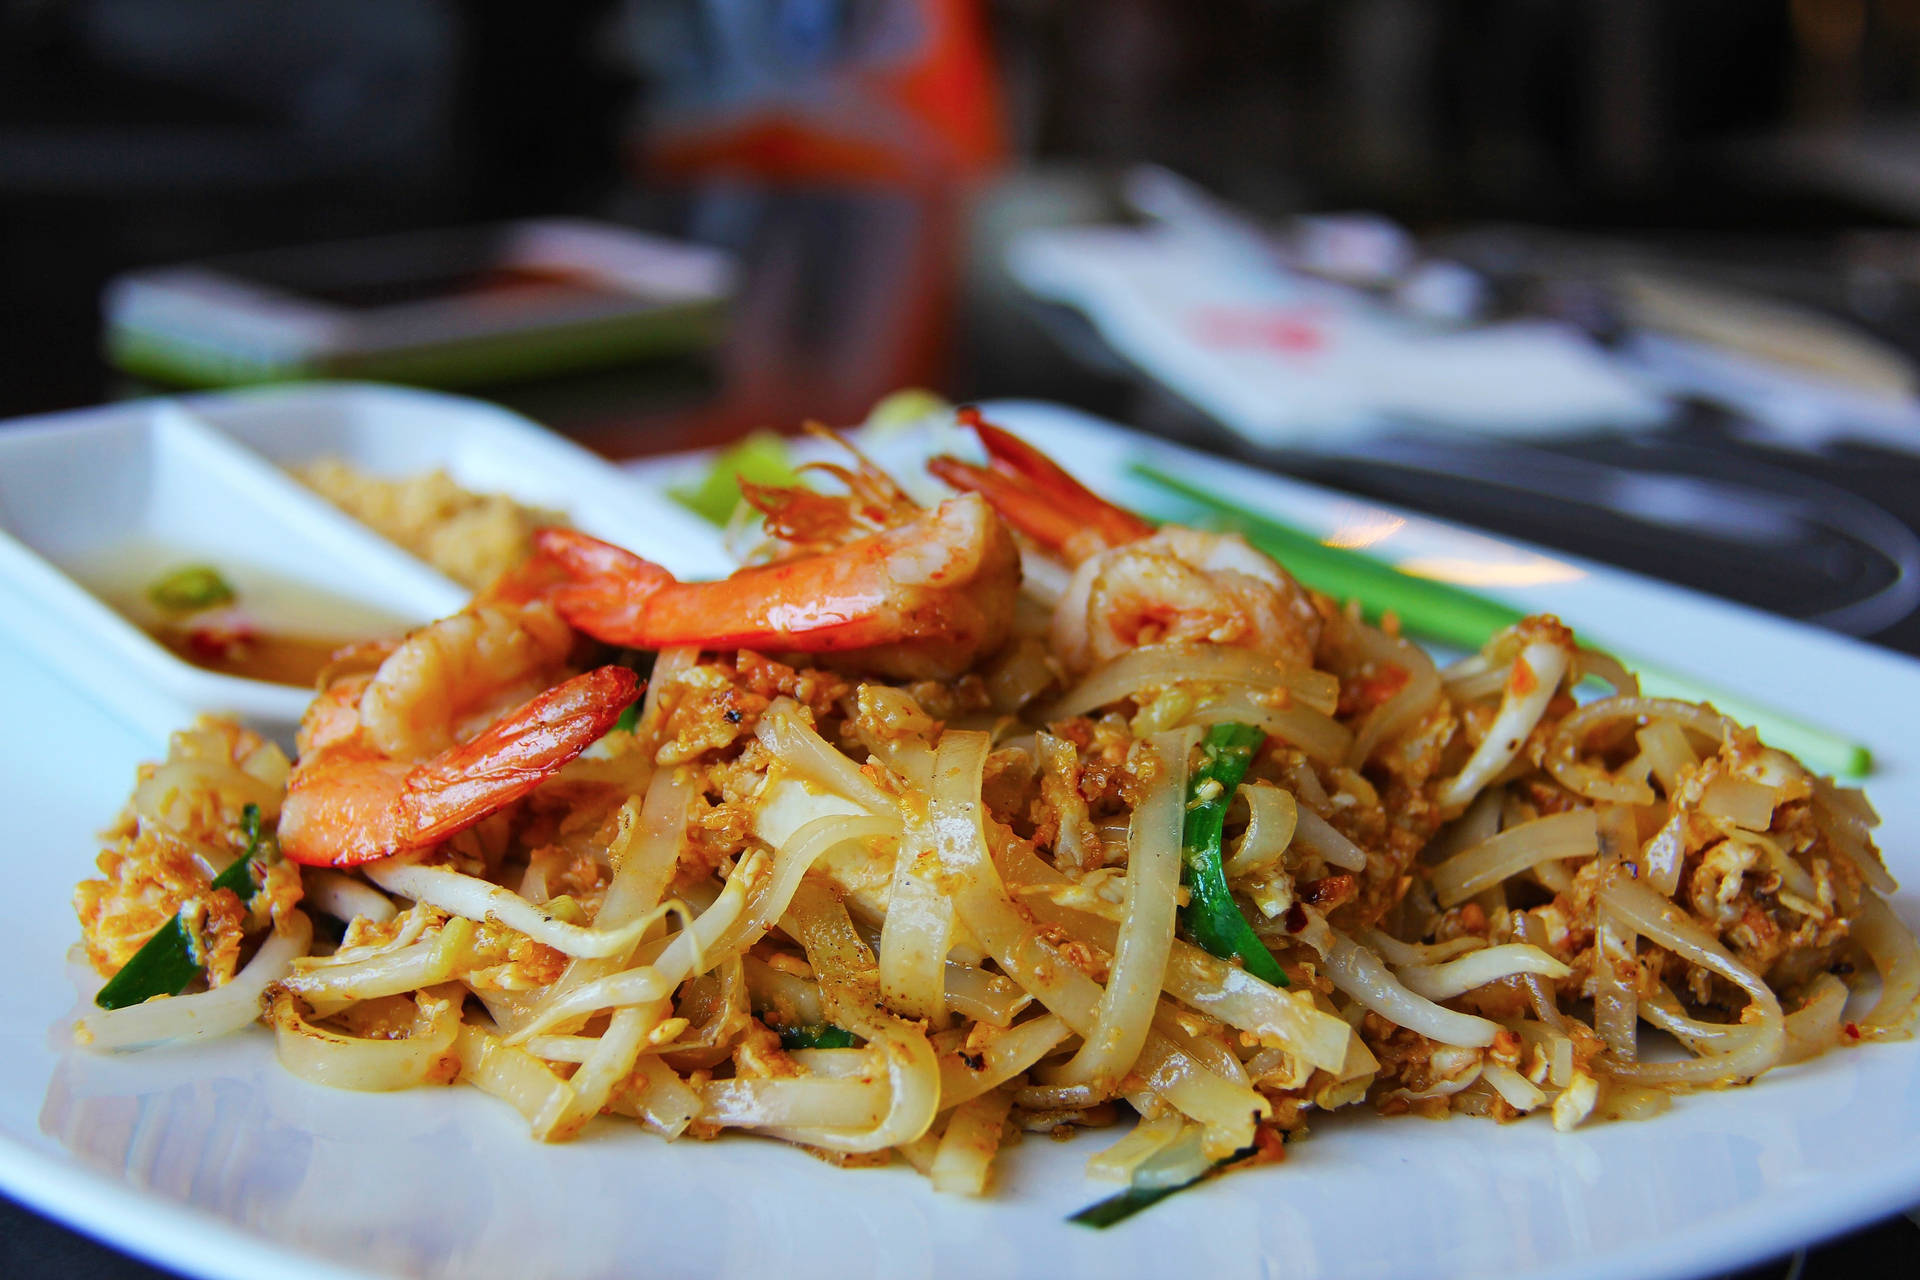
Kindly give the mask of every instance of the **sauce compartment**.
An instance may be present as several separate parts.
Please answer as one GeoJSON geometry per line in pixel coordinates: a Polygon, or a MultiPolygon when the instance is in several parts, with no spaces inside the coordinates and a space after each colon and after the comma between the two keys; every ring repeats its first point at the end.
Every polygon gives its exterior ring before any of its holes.
{"type": "Polygon", "coordinates": [[[293,480],[204,426],[174,402],[150,401],[26,420],[0,431],[0,596],[8,625],[38,654],[128,722],[159,736],[202,711],[229,711],[281,734],[299,719],[311,689],[220,674],[182,661],[141,628],[156,621],[143,598],[142,575],[156,566],[211,565],[239,588],[241,608],[270,581],[296,597],[311,592],[343,602],[342,607],[287,619],[286,627],[326,639],[358,639],[423,622],[461,607],[465,593],[301,488],[293,480]]]}

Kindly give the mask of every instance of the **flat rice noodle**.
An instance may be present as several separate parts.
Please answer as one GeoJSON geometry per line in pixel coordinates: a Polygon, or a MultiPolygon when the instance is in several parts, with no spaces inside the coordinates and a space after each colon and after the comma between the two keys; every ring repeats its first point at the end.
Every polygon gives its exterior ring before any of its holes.
{"type": "Polygon", "coordinates": [[[536,1035],[548,1033],[601,1010],[648,1004],[669,998],[682,981],[728,956],[715,945],[741,915],[749,892],[766,879],[766,858],[758,851],[750,853],[737,865],[715,903],[674,936],[654,962],[583,983],[553,1000],[544,1001],[523,1026],[513,1031],[507,1042],[518,1044],[536,1035]]]}
{"type": "Polygon", "coordinates": [[[653,1029],[667,1016],[671,1009],[670,1001],[662,999],[650,1003],[623,1007],[615,1010],[604,1033],[569,1081],[574,1094],[568,1106],[552,1119],[548,1129],[534,1128],[534,1136],[545,1141],[558,1141],[572,1136],[607,1105],[616,1086],[631,1072],[653,1029]]]}
{"type": "Polygon", "coordinates": [[[1249,815],[1245,828],[1222,869],[1228,878],[1235,879],[1262,872],[1278,864],[1294,838],[1299,816],[1299,805],[1291,793],[1271,782],[1242,783],[1237,792],[1237,798],[1246,802],[1249,815]]]}
{"type": "MultiPolygon", "coordinates": [[[[1637,1055],[1637,938],[1632,929],[1603,903],[1596,907],[1596,961],[1591,969],[1594,988],[1594,1028],[1617,1063],[1632,1062],[1637,1055]],[[1622,964],[1634,967],[1635,981],[1629,982],[1619,971],[1622,964]]],[[[1603,877],[1625,875],[1623,864],[1638,857],[1637,831],[1631,813],[1621,805],[1606,805],[1595,812],[1603,877]]]]}
{"type": "MultiPolygon", "coordinates": [[[[1565,1032],[1565,1019],[1558,1009],[1554,990],[1538,974],[1524,974],[1518,979],[1528,995],[1536,1016],[1543,1024],[1557,1032],[1565,1032]]],[[[1537,917],[1528,912],[1515,912],[1513,916],[1515,934],[1524,942],[1546,952],[1546,928],[1537,917]]]]}
{"type": "Polygon", "coordinates": [[[159,998],[113,1010],[94,1010],[78,1021],[76,1042],[92,1050],[125,1050],[172,1042],[209,1039],[230,1034],[260,1019],[263,1011],[263,997],[270,986],[286,977],[295,958],[304,955],[311,943],[312,926],[305,913],[293,909],[282,916],[245,966],[228,982],[207,992],[159,998]]]}
{"type": "Polygon", "coordinates": [[[1338,764],[1344,762],[1352,740],[1351,732],[1327,715],[1304,705],[1273,706],[1261,697],[1240,689],[1231,689],[1192,708],[1182,719],[1181,724],[1207,726],[1225,722],[1248,723],[1323,763],[1338,764]]]}
{"type": "Polygon", "coordinates": [[[1458,775],[1441,784],[1435,799],[1444,812],[1463,811],[1481,791],[1511,764],[1555,695],[1568,668],[1570,653],[1560,644],[1535,640],[1523,648],[1503,691],[1501,704],[1486,734],[1458,775]],[[1516,676],[1531,673],[1525,682],[1517,681],[1516,676]]]}
{"type": "Polygon", "coordinates": [[[635,1064],[634,1073],[623,1089],[617,1090],[608,1107],[615,1112],[640,1120],[647,1128],[668,1138],[679,1137],[693,1120],[700,1117],[702,1106],[700,1098],[669,1066],[656,1056],[643,1054],[635,1064]]]}
{"type": "Polygon", "coordinates": [[[947,1024],[946,961],[954,923],[952,902],[938,887],[932,874],[938,862],[938,837],[933,818],[934,808],[931,804],[922,812],[906,806],[904,829],[898,844],[878,951],[880,987],[888,1006],[907,1017],[923,1019],[935,1030],[947,1024]]]}
{"type": "Polygon", "coordinates": [[[1462,851],[1480,843],[1498,833],[1501,828],[1505,809],[1506,790],[1497,786],[1484,792],[1457,818],[1443,826],[1417,855],[1417,861],[1430,866],[1440,864],[1462,851]]]}
{"type": "Polygon", "coordinates": [[[1015,1017],[1032,1003],[1032,997],[1009,978],[949,959],[946,963],[945,983],[947,1007],[961,1016],[1001,1028],[1010,1027],[1015,1017]]]}
{"type": "MultiPolygon", "coordinates": [[[[1337,1071],[1346,1058],[1352,1030],[1342,1020],[1315,1007],[1310,993],[1276,988],[1238,966],[1177,937],[1171,945],[1163,980],[1164,991],[1201,1012],[1324,1069],[1337,1071]]],[[[1117,941],[1117,926],[1109,921],[1035,899],[1027,904],[1036,919],[1067,929],[1074,936],[1110,954],[1117,941]]],[[[1067,878],[1035,856],[1026,844],[1008,839],[1000,851],[1009,873],[1020,884],[1068,884],[1067,878]]]]}
{"type": "Polygon", "coordinates": [[[574,1096],[572,1087],[534,1054],[505,1044],[500,1037],[474,1024],[462,1024],[454,1046],[460,1061],[459,1080],[508,1103],[527,1119],[535,1132],[547,1131],[571,1106],[574,1096]]]}
{"type": "Polygon", "coordinates": [[[817,984],[810,979],[776,968],[752,955],[742,957],[749,994],[756,1009],[772,1009],[785,1025],[806,1026],[821,1024],[826,1020],[817,984]]]}
{"type": "Polygon", "coordinates": [[[788,1051],[789,1058],[806,1073],[826,1078],[843,1079],[871,1076],[884,1070],[884,1065],[876,1054],[867,1047],[839,1049],[800,1049],[788,1051]]]}
{"type": "Polygon", "coordinates": [[[1758,1024],[1740,1023],[1714,1023],[1693,1018],[1670,989],[1662,983],[1653,996],[1638,1003],[1638,1016],[1672,1036],[1691,1052],[1704,1056],[1731,1052],[1763,1030],[1758,1024]]]}
{"type": "Polygon", "coordinates": [[[1788,1014],[1785,1020],[1788,1042],[1782,1058],[1783,1064],[1797,1062],[1820,1054],[1839,1042],[1848,994],[1846,984],[1832,974],[1821,974],[1810,984],[1807,996],[1799,1008],[1788,1014]]]}
{"type": "Polygon", "coordinates": [[[804,720],[800,707],[791,698],[776,698],[762,715],[755,732],[772,754],[795,772],[874,813],[898,816],[898,803],[868,778],[854,761],[827,742],[804,720]]]}
{"type": "Polygon", "coordinates": [[[1379,929],[1370,929],[1365,936],[1364,942],[1396,970],[1409,966],[1437,966],[1467,953],[1483,949],[1489,945],[1486,939],[1470,934],[1434,943],[1412,943],[1400,941],[1379,929]]]}
{"type": "MultiPolygon", "coordinates": [[[[629,927],[634,921],[654,917],[678,867],[696,783],[691,770],[667,768],[655,771],[643,798],[630,798],[616,816],[616,833],[608,852],[614,872],[595,918],[596,927],[609,930],[629,927]]],[[[554,1005],[582,987],[625,968],[632,958],[631,954],[574,959],[537,1002],[525,1011],[526,1020],[545,1016],[554,1005]]],[[[524,1030],[525,1020],[502,1025],[502,1030],[512,1035],[524,1030]]],[[[580,1020],[559,1029],[576,1031],[580,1020]]]]}
{"type": "Polygon", "coordinates": [[[1547,1102],[1546,1095],[1534,1084],[1512,1068],[1498,1063],[1487,1063],[1483,1069],[1482,1076],[1506,1102],[1523,1113],[1532,1111],[1547,1102]]]}
{"type": "Polygon", "coordinates": [[[932,1162],[929,1175],[937,1191],[953,1194],[979,1195],[984,1191],[993,1158],[1000,1148],[1004,1128],[1011,1106],[1011,1099],[1006,1090],[994,1090],[969,1100],[958,1107],[951,1117],[932,1162]]]}
{"type": "Polygon", "coordinates": [[[1058,1015],[1049,1013],[1020,1023],[992,1040],[977,1054],[978,1068],[973,1067],[956,1052],[944,1054],[939,1058],[940,1086],[940,1108],[944,1110],[993,1089],[1026,1071],[1072,1035],[1072,1029],[1058,1015]]]}
{"type": "Polygon", "coordinates": [[[1367,864],[1366,853],[1312,809],[1302,807],[1297,810],[1297,823],[1293,837],[1293,844],[1315,854],[1331,865],[1350,871],[1364,871],[1367,864]]]}
{"type": "Polygon", "coordinates": [[[276,1032],[277,1057],[284,1068],[305,1080],[335,1088],[363,1091],[393,1091],[434,1083],[449,1083],[457,1072],[458,1062],[453,1050],[461,1026],[460,1009],[464,991],[454,987],[446,995],[422,991],[414,997],[419,1010],[414,1031],[403,1038],[373,1039],[350,1036],[314,1026],[300,1015],[296,996],[284,991],[274,997],[269,1013],[276,1032]]]}
{"type": "MultiPolygon", "coordinates": [[[[1082,1036],[1094,1027],[1102,989],[1045,942],[1013,905],[987,852],[980,805],[976,804],[966,822],[955,822],[955,832],[970,827],[969,836],[943,848],[943,862],[959,916],[1003,971],[1082,1036]]],[[[1256,1091],[1227,1082],[1178,1051],[1162,1037],[1150,1032],[1131,1070],[1171,1104],[1207,1125],[1216,1146],[1235,1141],[1229,1152],[1251,1141],[1255,1118],[1270,1113],[1270,1105],[1256,1091]]],[[[960,768],[973,780],[972,791],[976,795],[987,748],[985,737],[951,730],[942,738],[940,768],[960,768]]]]}
{"type": "Polygon", "coordinates": [[[877,1127],[888,1111],[889,1089],[884,1073],[867,1079],[825,1077],[737,1078],[710,1081],[696,1088],[702,1104],[701,1121],[722,1126],[765,1130],[779,1135],[783,1131],[805,1131],[822,1126],[857,1130],[877,1127]]]}
{"type": "Polygon", "coordinates": [[[1415,645],[1362,623],[1354,629],[1355,637],[1366,657],[1376,663],[1390,663],[1407,673],[1408,679],[1389,699],[1372,709],[1356,731],[1345,761],[1351,768],[1363,767],[1380,745],[1392,742],[1417,723],[1444,695],[1440,673],[1431,659],[1415,645]]]}
{"type": "Polygon", "coordinates": [[[1678,790],[1686,775],[1698,764],[1699,756],[1681,728],[1671,720],[1657,720],[1637,730],[1635,736],[1642,753],[1647,757],[1652,774],[1659,782],[1663,791],[1670,797],[1678,790]]]}
{"type": "Polygon", "coordinates": [[[1814,784],[1819,803],[1815,811],[1818,823],[1830,846],[1855,866],[1868,886],[1881,895],[1891,895],[1898,891],[1898,885],[1887,869],[1872,839],[1871,831],[1879,820],[1869,807],[1865,811],[1872,821],[1864,818],[1843,798],[1858,792],[1834,787],[1825,779],[1817,779],[1814,784]]]}
{"type": "Polygon", "coordinates": [[[1169,958],[1164,987],[1169,995],[1227,1025],[1257,1037],[1263,1045],[1279,1048],[1316,1067],[1333,1072],[1341,1071],[1353,1039],[1351,1028],[1341,1019],[1316,1007],[1309,991],[1277,989],[1236,964],[1215,957],[1197,946],[1176,939],[1169,958]]]}
{"type": "Polygon", "coordinates": [[[1599,907],[1623,925],[1686,961],[1717,973],[1747,992],[1752,1002],[1743,1021],[1757,1028],[1752,1037],[1729,1053],[1675,1063],[1611,1062],[1605,1068],[1610,1076],[1643,1084],[1725,1085],[1745,1082],[1777,1063],[1785,1047],[1784,1016],[1776,996],[1760,977],[1742,965],[1696,922],[1648,887],[1616,870],[1607,877],[1598,896],[1599,907]]]}
{"type": "Polygon", "coordinates": [[[1444,691],[1448,697],[1457,703],[1472,703],[1499,693],[1507,683],[1512,667],[1511,659],[1496,663],[1490,662],[1479,655],[1474,655],[1445,669],[1441,674],[1444,691]]]}
{"type": "Polygon", "coordinates": [[[1170,1141],[1136,1165],[1129,1181],[1134,1190],[1164,1190],[1182,1187],[1201,1176],[1221,1158],[1201,1125],[1188,1124],[1170,1141]]]}
{"type": "Polygon", "coordinates": [[[1595,730],[1621,724],[1671,722],[1717,744],[1739,727],[1733,720],[1709,708],[1675,699],[1622,695],[1590,702],[1561,719],[1547,745],[1543,762],[1550,773],[1568,790],[1597,803],[1648,804],[1655,800],[1650,787],[1642,781],[1617,779],[1606,771],[1580,758],[1585,741],[1595,730]]]}
{"type": "Polygon", "coordinates": [[[497,884],[444,867],[401,863],[391,860],[365,865],[363,871],[376,885],[392,894],[428,904],[475,921],[495,921],[573,958],[602,959],[625,957],[637,945],[651,921],[643,917],[617,927],[583,927],[559,920],[544,908],[497,884]]]}
{"type": "Polygon", "coordinates": [[[381,952],[347,964],[309,967],[297,963],[280,985],[300,996],[319,1017],[327,1017],[356,1002],[407,993],[453,979],[472,966],[476,928],[472,922],[456,915],[432,936],[396,950],[381,952]]]}
{"type": "Polygon", "coordinates": [[[1862,895],[1852,937],[1869,955],[1880,974],[1882,992],[1871,1011],[1855,1023],[1863,1033],[1882,1039],[1910,1035],[1920,1001],[1920,945],[1886,902],[1870,892],[1862,895]]]}
{"type": "Polygon", "coordinates": [[[373,923],[386,923],[395,918],[397,911],[391,900],[361,880],[331,868],[319,867],[302,867],[301,872],[302,904],[346,924],[359,917],[373,923]]]}
{"type": "Polygon", "coordinates": [[[1486,1018],[1447,1009],[1412,992],[1396,978],[1377,955],[1336,931],[1330,931],[1332,941],[1325,959],[1325,972],[1338,989],[1389,1021],[1444,1044],[1474,1048],[1490,1046],[1501,1027],[1486,1018]]]}
{"type": "Polygon", "coordinates": [[[774,870],[751,900],[736,926],[728,930],[715,944],[719,951],[741,951],[757,942],[785,914],[806,874],[818,860],[845,843],[891,837],[901,831],[898,821],[887,817],[832,814],[811,821],[794,830],[785,840],[775,843],[774,870]]]}
{"type": "Polygon", "coordinates": [[[1241,1059],[1222,1042],[1225,1038],[1225,1029],[1215,1021],[1181,1013],[1172,1002],[1162,1000],[1155,1008],[1152,1026],[1179,1050],[1220,1077],[1236,1084],[1250,1084],[1250,1078],[1241,1059]],[[1203,1024],[1196,1031],[1194,1023],[1203,1024]]]}
{"type": "Polygon", "coordinates": [[[1751,832],[1766,832],[1770,826],[1778,793],[1772,788],[1750,779],[1724,774],[1709,781],[1699,795],[1699,811],[1708,817],[1724,821],[1751,832]]]}
{"type": "Polygon", "coordinates": [[[1442,1001],[1519,974],[1533,974],[1556,980],[1570,975],[1569,967],[1539,948],[1521,943],[1511,943],[1484,948],[1440,964],[1400,967],[1395,974],[1408,989],[1430,1000],[1442,1001]]]}
{"type": "Polygon", "coordinates": [[[831,1022],[865,1039],[884,1065],[890,1091],[887,1112],[877,1124],[867,1128],[808,1125],[769,1130],[782,1137],[843,1152],[870,1152],[902,1145],[924,1136],[938,1112],[940,1077],[936,1057],[922,1029],[879,1011],[876,960],[853,926],[844,906],[822,885],[809,881],[800,886],[783,921],[783,928],[804,947],[821,989],[826,1015],[831,1022]]]}
{"type": "Polygon", "coordinates": [[[1442,908],[1451,908],[1543,861],[1594,856],[1600,847],[1596,811],[1580,809],[1535,819],[1504,830],[1457,854],[1432,869],[1431,882],[1437,899],[1442,908]]]}
{"type": "Polygon", "coordinates": [[[1290,665],[1248,649],[1209,644],[1157,644],[1138,647],[1106,664],[1038,713],[1037,720],[1047,723],[1085,714],[1148,690],[1199,684],[1239,686],[1263,692],[1286,690],[1290,700],[1328,716],[1337,708],[1339,684],[1334,675],[1307,667],[1290,665]]]}
{"type": "Polygon", "coordinates": [[[1155,1117],[1140,1120],[1127,1135],[1118,1142],[1091,1157],[1086,1167],[1086,1177],[1127,1183],[1139,1165],[1167,1146],[1183,1132],[1188,1122],[1176,1111],[1168,1110],[1155,1117]]]}
{"type": "Polygon", "coordinates": [[[1112,960],[1093,1024],[1076,1056],[1045,1078],[1049,1084],[1104,1084],[1115,1088],[1139,1053],[1151,1026],[1173,940],[1179,882],[1189,757],[1198,735],[1189,730],[1155,734],[1146,741],[1157,762],[1152,782],[1133,810],[1122,917],[1112,952],[1112,960]]]}

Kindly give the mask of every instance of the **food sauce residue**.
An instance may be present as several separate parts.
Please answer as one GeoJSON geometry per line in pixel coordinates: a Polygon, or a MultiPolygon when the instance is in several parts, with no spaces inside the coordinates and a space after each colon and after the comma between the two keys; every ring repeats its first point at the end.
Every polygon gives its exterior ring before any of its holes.
{"type": "Polygon", "coordinates": [[[312,687],[334,653],[344,646],[406,632],[410,623],[367,604],[223,554],[210,555],[154,542],[122,545],[69,569],[89,590],[185,662],[218,673],[291,686],[312,687]],[[191,583],[189,592],[154,588],[191,583]]]}

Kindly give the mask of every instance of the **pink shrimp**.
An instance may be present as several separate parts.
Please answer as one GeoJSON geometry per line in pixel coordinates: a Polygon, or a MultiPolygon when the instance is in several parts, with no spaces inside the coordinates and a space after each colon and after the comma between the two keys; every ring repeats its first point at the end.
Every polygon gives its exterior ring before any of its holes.
{"type": "Polygon", "coordinates": [[[311,865],[351,866],[438,843],[523,797],[602,736],[639,694],[638,676],[626,668],[609,666],[582,674],[536,696],[474,736],[420,762],[394,758],[370,742],[360,717],[360,702],[373,678],[363,675],[340,680],[316,698],[300,728],[299,752],[278,826],[281,850],[294,861],[311,865]]]}
{"type": "Polygon", "coordinates": [[[1001,645],[1010,630],[1019,584],[1019,551],[988,503],[969,493],[887,528],[825,551],[745,569],[718,581],[679,583],[667,570],[623,549],[568,529],[546,529],[537,534],[537,548],[572,579],[550,596],[563,617],[576,628],[606,642],[647,649],[691,645],[709,649],[739,647],[814,654],[861,671],[907,678],[952,678],[1001,645]]]}
{"type": "Polygon", "coordinates": [[[1044,454],[1012,434],[985,421],[978,409],[969,406],[957,410],[958,421],[974,430],[988,453],[989,465],[985,468],[946,455],[929,460],[928,470],[957,489],[981,493],[1013,526],[1075,566],[1099,553],[1145,539],[1155,531],[1151,524],[1094,494],[1044,454]]]}
{"type": "Polygon", "coordinates": [[[983,494],[1011,524],[1075,570],[1055,608],[1053,638],[1056,649],[1076,671],[1090,669],[1146,642],[1193,641],[1256,649],[1297,664],[1311,664],[1322,622],[1307,592],[1281,567],[1234,534],[1218,534],[1170,525],[1159,529],[1095,495],[1032,446],[985,421],[975,409],[961,409],[960,420],[975,429],[989,456],[986,468],[949,457],[933,458],[928,469],[954,487],[983,494]]]}

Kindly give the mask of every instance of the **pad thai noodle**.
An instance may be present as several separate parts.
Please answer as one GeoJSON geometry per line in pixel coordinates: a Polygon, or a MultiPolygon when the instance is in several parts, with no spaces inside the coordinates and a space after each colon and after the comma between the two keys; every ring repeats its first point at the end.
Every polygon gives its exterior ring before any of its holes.
{"type": "Polygon", "coordinates": [[[560,527],[453,618],[336,655],[299,730],[295,757],[233,722],[204,720],[147,767],[77,905],[90,961],[109,980],[78,1036],[100,1051],[226,1033],[264,1019],[287,1070],[348,1090],[470,1084],[520,1111],[536,1139],[564,1141],[597,1117],[623,1118],[669,1138],[750,1130],[850,1164],[906,1160],[942,1190],[979,1193],[1013,1134],[1118,1126],[1088,1172],[1154,1192],[1233,1164],[1272,1160],[1324,1110],[1548,1116],[1556,1128],[1656,1111],[1677,1091],[1735,1085],[1837,1045],[1905,1034],[1920,996],[1920,949],[1891,909],[1870,806],[1707,706],[1641,695],[1633,674],[1549,617],[1529,618],[1451,666],[1297,581],[1237,535],[1150,524],[1097,498],[1029,445],[964,410],[986,461],[934,460],[952,495],[925,507],[857,456],[810,488],[743,487],[764,522],[764,543],[731,578],[689,583],[622,549],[560,527]]]}

